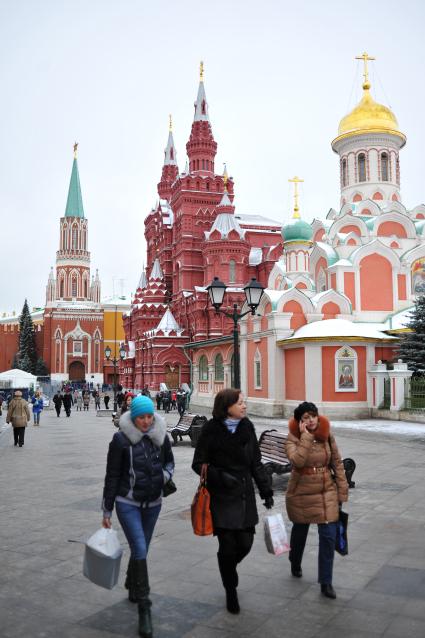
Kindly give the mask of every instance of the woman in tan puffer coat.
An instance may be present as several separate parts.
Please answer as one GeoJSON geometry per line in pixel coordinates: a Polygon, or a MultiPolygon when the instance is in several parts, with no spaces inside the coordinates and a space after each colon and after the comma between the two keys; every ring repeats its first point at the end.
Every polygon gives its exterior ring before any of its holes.
{"type": "Polygon", "coordinates": [[[317,524],[319,536],[319,553],[318,578],[322,594],[329,598],[337,598],[332,585],[333,562],[335,549],[336,526],[339,516],[339,504],[348,500],[348,487],[341,458],[334,438],[330,430],[330,421],[325,417],[319,416],[317,408],[313,403],[303,402],[294,410],[294,418],[289,421],[289,432],[286,447],[286,453],[292,465],[292,470],[286,494],[286,506],[289,519],[293,522],[290,545],[291,549],[289,556],[292,575],[296,577],[302,577],[301,563],[310,524],[317,524]],[[334,471],[335,479],[333,479],[330,468],[334,471]]]}
{"type": "Polygon", "coordinates": [[[14,445],[21,447],[24,445],[25,429],[30,418],[30,413],[27,401],[22,398],[22,392],[18,390],[14,392],[14,397],[9,405],[6,420],[7,423],[11,423],[13,427],[14,441],[14,445]]]}

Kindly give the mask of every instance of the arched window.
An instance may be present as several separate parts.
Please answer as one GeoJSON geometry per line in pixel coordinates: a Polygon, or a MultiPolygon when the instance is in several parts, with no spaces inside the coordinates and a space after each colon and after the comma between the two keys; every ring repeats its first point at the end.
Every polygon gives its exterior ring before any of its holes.
{"type": "Polygon", "coordinates": [[[216,382],[219,382],[224,381],[224,370],[223,359],[221,354],[217,354],[214,361],[214,378],[216,382]]]}
{"type": "Polygon", "coordinates": [[[362,182],[366,181],[366,158],[364,153],[359,154],[357,161],[358,163],[358,182],[362,182]]]}
{"type": "Polygon", "coordinates": [[[76,275],[73,275],[72,279],[71,290],[71,296],[74,298],[78,297],[77,296],[77,279],[76,275]]]}
{"type": "Polygon", "coordinates": [[[77,249],[77,243],[78,233],[77,228],[78,227],[74,226],[72,228],[72,249],[75,250],[77,249]]]}
{"type": "Polygon", "coordinates": [[[388,154],[386,153],[382,153],[381,156],[381,180],[384,181],[388,181],[389,179],[389,161],[388,154]]]}
{"type": "Polygon", "coordinates": [[[59,297],[62,298],[64,297],[64,280],[63,275],[60,281],[60,286],[59,297]]]}
{"type": "Polygon", "coordinates": [[[322,292],[326,290],[327,290],[326,274],[323,268],[320,268],[318,275],[317,280],[316,288],[318,292],[322,292]]]}
{"type": "Polygon", "coordinates": [[[259,351],[257,348],[254,358],[254,388],[257,389],[261,389],[262,385],[262,381],[261,356],[259,351]]]}
{"type": "Polygon", "coordinates": [[[88,296],[88,282],[86,277],[84,280],[84,297],[87,298],[88,296]]]}
{"type": "Polygon", "coordinates": [[[202,381],[208,381],[208,362],[207,357],[204,355],[200,357],[199,364],[199,380],[202,381]]]}
{"type": "Polygon", "coordinates": [[[342,346],[335,354],[335,392],[357,392],[358,388],[357,365],[357,354],[355,350],[347,346],[342,346]]]}
{"type": "Polygon", "coordinates": [[[236,264],[235,260],[230,260],[229,263],[229,283],[234,283],[236,280],[236,264]]]}
{"type": "Polygon", "coordinates": [[[342,183],[343,187],[347,186],[347,161],[348,160],[344,159],[342,161],[342,183]]]}

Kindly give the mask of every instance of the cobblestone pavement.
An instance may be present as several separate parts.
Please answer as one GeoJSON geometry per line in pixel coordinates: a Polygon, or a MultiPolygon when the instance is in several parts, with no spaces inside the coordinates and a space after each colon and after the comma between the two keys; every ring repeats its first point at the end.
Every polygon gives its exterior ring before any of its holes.
{"type": "MultiPolygon", "coordinates": [[[[424,434],[414,428],[402,434],[389,431],[360,430],[358,423],[334,425],[342,455],[356,458],[355,489],[351,490],[347,510],[350,515],[350,555],[335,560],[334,584],[338,597],[334,602],[320,596],[317,581],[317,532],[311,528],[303,566],[303,579],[291,578],[287,556],[276,558],[266,553],[260,524],[252,552],[240,567],[240,616],[232,616],[224,610],[224,596],[216,563],[216,539],[194,537],[189,520],[189,505],[198,480],[190,469],[193,451],[187,438],[175,448],[177,493],[165,500],[151,547],[149,561],[153,599],[155,638],[187,637],[220,638],[248,636],[265,638],[356,637],[425,637],[425,571],[424,434]]],[[[0,638],[112,638],[137,636],[137,610],[126,598],[121,570],[119,585],[111,592],[95,586],[82,576],[83,545],[69,541],[83,541],[101,525],[100,505],[107,447],[115,430],[109,418],[97,418],[93,410],[56,418],[54,411],[43,411],[40,427],[28,426],[24,448],[14,448],[10,428],[0,434],[0,638]]],[[[287,478],[274,477],[277,508],[284,509],[283,496],[287,478]]],[[[258,431],[271,427],[284,428],[284,421],[255,419],[258,431]]],[[[124,548],[123,567],[128,559],[128,547],[120,530],[124,548]]],[[[170,422],[178,421],[175,413],[167,416],[170,422]]],[[[258,500],[260,516],[264,516],[263,504],[258,500]]]]}

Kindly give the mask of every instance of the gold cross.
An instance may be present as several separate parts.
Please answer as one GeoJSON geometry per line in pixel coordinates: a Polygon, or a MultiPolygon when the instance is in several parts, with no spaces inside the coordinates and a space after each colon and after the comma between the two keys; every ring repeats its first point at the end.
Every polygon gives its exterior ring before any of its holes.
{"type": "Polygon", "coordinates": [[[203,82],[204,76],[204,64],[202,60],[200,63],[200,81],[203,82]]]}
{"type": "Polygon", "coordinates": [[[78,144],[79,143],[75,142],[73,147],[74,153],[74,158],[77,158],[77,154],[78,144]]]}
{"type": "Polygon", "coordinates": [[[288,179],[288,182],[294,183],[294,211],[293,218],[296,219],[300,218],[299,211],[298,199],[299,195],[298,190],[298,184],[304,182],[304,180],[296,176],[294,178],[290,179],[288,179]]]}
{"type": "Polygon", "coordinates": [[[361,55],[356,57],[355,59],[359,60],[363,60],[364,64],[364,73],[363,71],[364,78],[363,89],[369,89],[370,85],[368,75],[368,69],[367,62],[375,60],[375,58],[370,56],[365,52],[361,55]]]}

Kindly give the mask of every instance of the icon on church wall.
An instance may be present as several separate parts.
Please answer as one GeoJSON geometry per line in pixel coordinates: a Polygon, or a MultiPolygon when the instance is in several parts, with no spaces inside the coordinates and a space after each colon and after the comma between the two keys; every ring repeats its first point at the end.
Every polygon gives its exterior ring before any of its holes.
{"type": "Polygon", "coordinates": [[[335,390],[338,392],[357,391],[357,352],[347,346],[344,346],[335,353],[335,390]]]}
{"type": "Polygon", "coordinates": [[[412,290],[414,294],[423,294],[425,291],[425,258],[420,258],[413,263],[412,268],[412,290]]]}

